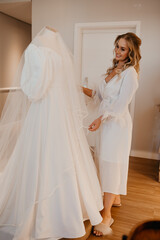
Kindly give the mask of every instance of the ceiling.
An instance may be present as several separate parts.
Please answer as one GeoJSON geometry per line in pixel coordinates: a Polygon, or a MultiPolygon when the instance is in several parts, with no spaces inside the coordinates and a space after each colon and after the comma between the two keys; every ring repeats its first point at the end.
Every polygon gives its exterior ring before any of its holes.
{"type": "Polygon", "coordinates": [[[30,24],[32,23],[32,19],[31,0],[26,1],[18,0],[0,0],[0,12],[4,13],[5,14],[15,18],[22,21],[30,24]]]}

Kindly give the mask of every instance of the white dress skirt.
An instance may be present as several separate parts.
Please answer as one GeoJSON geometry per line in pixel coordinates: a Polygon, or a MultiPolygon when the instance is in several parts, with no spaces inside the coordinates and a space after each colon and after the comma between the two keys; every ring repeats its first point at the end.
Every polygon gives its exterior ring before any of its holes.
{"type": "MultiPolygon", "coordinates": [[[[96,170],[86,138],[83,129],[79,124],[78,119],[72,109],[68,99],[67,84],[65,88],[66,77],[62,75],[63,70],[62,57],[59,53],[49,48],[37,46],[31,43],[25,52],[25,61],[20,82],[23,93],[27,96],[30,101],[30,105],[18,139],[16,143],[12,154],[6,166],[0,173],[0,230],[11,234],[14,240],[34,240],[41,239],[54,240],[62,238],[74,238],[84,236],[85,230],[83,221],[89,219],[92,225],[96,225],[103,220],[99,212],[103,207],[101,190],[98,179],[96,174],[96,170]]],[[[59,34],[51,34],[54,40],[55,37],[59,43],[59,34]]],[[[72,94],[79,94],[77,91],[72,94]]]]}
{"type": "Polygon", "coordinates": [[[132,120],[129,111],[129,105],[138,87],[137,74],[134,67],[130,67],[125,70],[119,75],[115,75],[108,83],[103,79],[96,91],[94,98],[97,102],[97,97],[100,101],[99,114],[100,117],[102,114],[102,122],[96,142],[96,157],[98,164],[100,179],[102,187],[102,191],[115,194],[121,194],[126,195],[127,191],[127,179],[128,175],[129,155],[131,146],[132,130],[132,120]]]}

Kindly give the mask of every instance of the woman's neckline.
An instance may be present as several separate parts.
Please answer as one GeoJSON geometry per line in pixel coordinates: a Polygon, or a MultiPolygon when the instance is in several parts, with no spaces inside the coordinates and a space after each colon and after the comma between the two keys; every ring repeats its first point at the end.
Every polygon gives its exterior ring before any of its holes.
{"type": "MultiPolygon", "coordinates": [[[[109,82],[111,81],[117,76],[119,75],[117,74],[115,74],[107,83],[105,79],[107,78],[105,76],[104,80],[106,84],[107,84],[111,83],[109,82]]],[[[129,66],[129,67],[122,71],[120,74],[125,72],[126,70],[134,66],[129,66]]]]}
{"type": "Polygon", "coordinates": [[[108,84],[118,75],[116,73],[107,83],[106,80],[106,76],[104,79],[105,83],[108,84]]]}

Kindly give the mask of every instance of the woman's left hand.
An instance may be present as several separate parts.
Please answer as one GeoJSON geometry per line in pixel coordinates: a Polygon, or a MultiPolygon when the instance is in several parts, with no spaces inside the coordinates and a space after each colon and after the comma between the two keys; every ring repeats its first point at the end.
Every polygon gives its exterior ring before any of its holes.
{"type": "Polygon", "coordinates": [[[93,123],[89,126],[88,130],[91,131],[95,131],[100,127],[101,123],[101,117],[98,118],[92,122],[93,123]]]}

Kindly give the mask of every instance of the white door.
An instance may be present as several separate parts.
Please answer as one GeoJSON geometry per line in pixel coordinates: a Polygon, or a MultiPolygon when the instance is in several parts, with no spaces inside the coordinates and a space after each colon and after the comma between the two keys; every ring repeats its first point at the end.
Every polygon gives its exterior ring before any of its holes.
{"type": "MultiPolygon", "coordinates": [[[[75,55],[75,59],[78,65],[78,69],[81,76],[81,85],[87,85],[88,88],[94,89],[99,83],[102,78],[102,75],[105,74],[108,67],[112,66],[113,54],[114,45],[114,41],[118,34],[122,34],[128,32],[132,32],[137,33],[137,22],[133,24],[133,22],[129,22],[127,26],[126,22],[120,23],[107,23],[77,24],[75,30],[75,46],[74,51],[75,55]]],[[[96,111],[97,111],[96,107],[90,102],[88,98],[86,98],[86,102],[88,106],[89,115],[91,116],[85,123],[87,126],[96,116],[96,111]]],[[[90,146],[95,146],[95,133],[90,133],[87,135],[90,146]]],[[[133,119],[134,106],[132,106],[131,113],[133,119]]]]}

